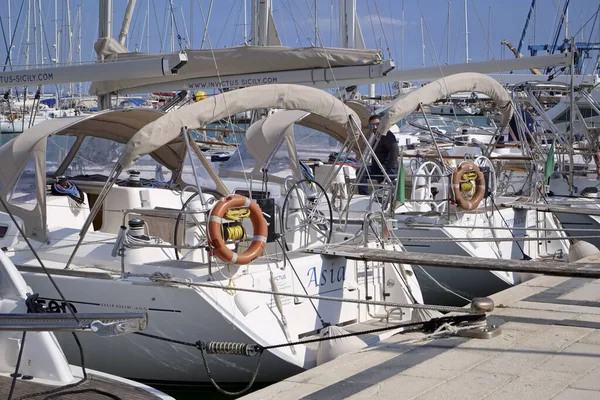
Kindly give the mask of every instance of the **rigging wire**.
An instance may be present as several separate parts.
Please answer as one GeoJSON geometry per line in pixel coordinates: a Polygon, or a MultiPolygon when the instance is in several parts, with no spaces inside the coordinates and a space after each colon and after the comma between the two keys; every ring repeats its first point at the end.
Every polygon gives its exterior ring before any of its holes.
{"type": "Polygon", "coordinates": [[[175,29],[175,33],[176,33],[180,50],[183,50],[181,40],[182,42],[182,38],[179,31],[173,7],[173,1],[171,0],[169,2],[169,6],[171,18],[171,23],[175,29]]]}
{"type": "MultiPolygon", "coordinates": [[[[590,43],[592,39],[593,34],[596,24],[598,16],[600,12],[600,4],[595,14],[594,21],[590,30],[590,33],[588,39],[588,43],[590,43]]],[[[594,74],[596,70],[595,68],[591,70],[590,73],[594,74]]],[[[583,65],[585,62],[585,60],[583,60],[582,63],[582,68],[583,70],[583,65]]],[[[600,50],[599,53],[599,58],[600,56],[600,50]]]]}
{"type": "Polygon", "coordinates": [[[588,39],[588,42],[591,41],[591,37],[593,33],[593,29],[595,25],[596,19],[600,11],[600,5],[598,9],[586,22],[585,22],[577,32],[573,35],[571,36],[575,37],[583,30],[592,19],[594,19],[594,24],[590,33],[590,39],[588,39]]]}
{"type": "Polygon", "coordinates": [[[300,34],[299,29],[303,31],[302,34],[305,34],[301,26],[299,26],[289,4],[289,0],[287,0],[287,8],[286,6],[286,2],[282,1],[281,3],[285,10],[287,11],[291,18],[295,29],[299,45],[301,44],[301,39],[302,41],[300,34]]]}
{"type": "MultiPolygon", "coordinates": [[[[237,44],[235,41],[236,36],[238,32],[238,28],[243,25],[240,19],[242,19],[243,15],[243,6],[244,4],[242,0],[239,7],[238,8],[237,16],[233,25],[234,27],[232,34],[231,43],[230,41],[231,46],[236,46],[237,44]]],[[[243,41],[240,45],[244,45],[243,41]]]]}
{"type": "MultiPolygon", "coordinates": [[[[222,80],[211,39],[211,36],[206,29],[206,35],[211,52],[212,57],[215,68],[216,74],[221,88],[222,86],[222,80]]],[[[242,156],[239,151],[236,151],[240,160],[240,164],[244,176],[244,180],[246,184],[246,188],[249,190],[250,196],[252,196],[251,183],[248,179],[248,177],[242,156]]],[[[234,125],[232,119],[231,113],[229,109],[229,105],[225,97],[224,102],[227,112],[226,126],[230,126],[233,131],[234,125]]],[[[208,25],[200,0],[198,0],[198,3],[200,11],[205,27],[209,26],[208,25]]],[[[239,148],[238,140],[242,139],[234,135],[235,143],[236,147],[239,148]]],[[[212,0],[211,3],[212,6],[212,0]]],[[[231,16],[231,10],[230,13],[231,16]]]]}
{"type": "Polygon", "coordinates": [[[377,36],[375,30],[373,21],[373,17],[371,14],[370,6],[368,0],[366,1],[367,9],[367,13],[369,17],[369,20],[373,35],[374,42],[375,41],[377,40],[377,36]]]}
{"type": "Polygon", "coordinates": [[[380,13],[378,8],[377,3],[375,0],[373,0],[378,17],[382,31],[389,57],[392,58],[391,52],[389,44],[385,30],[383,24],[380,13]]]}
{"type": "MultiPolygon", "coordinates": [[[[206,20],[201,47],[202,49],[208,33],[208,26],[210,22],[211,18],[214,1],[215,0],[211,0],[209,7],[208,14],[206,20]]],[[[233,7],[232,7],[229,14],[230,16],[233,11],[233,7]]],[[[220,41],[220,37],[217,43],[217,48],[218,46],[220,41]]],[[[229,19],[229,17],[228,18],[227,22],[229,19]]],[[[226,23],[225,26],[227,25],[226,23]]]]}
{"type": "Polygon", "coordinates": [[[11,54],[10,50],[13,46],[15,38],[16,31],[21,17],[25,0],[23,0],[21,4],[14,28],[12,33],[11,42],[8,48],[7,49],[7,55],[4,63],[3,72],[6,71],[7,64],[10,64],[12,71],[12,61],[10,55],[11,54]]]}
{"type": "Polygon", "coordinates": [[[185,49],[189,49],[189,44],[188,46],[190,36],[185,19],[185,16],[183,11],[183,7],[180,7],[180,10],[183,26],[185,38],[184,36],[183,40],[185,43],[185,49]]]}
{"type": "Polygon", "coordinates": [[[393,16],[393,11],[391,3],[391,0],[388,0],[389,11],[390,21],[391,19],[392,33],[392,40],[394,47],[395,50],[397,50],[396,36],[395,25],[395,20],[393,16]]]}
{"type": "Polygon", "coordinates": [[[152,5],[154,13],[155,21],[155,26],[158,32],[158,36],[160,43],[160,48],[159,53],[162,53],[164,44],[161,32],[160,31],[160,26],[158,19],[158,15],[156,11],[156,9],[155,0],[152,0],[152,5]]]}
{"type": "MultiPolygon", "coordinates": [[[[210,11],[212,8],[212,2],[211,0],[209,11],[208,18],[204,17],[204,13],[200,0],[197,0],[203,20],[204,24],[204,32],[203,37],[201,43],[200,49],[204,49],[204,47],[207,37],[210,43],[210,34],[208,34],[208,26],[210,15],[210,11]]],[[[229,12],[226,19],[222,29],[219,35],[216,45],[218,47],[221,41],[224,31],[229,27],[229,23],[233,10],[233,6],[229,12]]],[[[212,45],[208,44],[210,45],[212,51],[212,45]]],[[[221,82],[220,78],[218,82],[221,82]]]]}
{"type": "MultiPolygon", "coordinates": [[[[312,32],[306,33],[302,28],[302,32],[309,44],[309,45],[317,47],[318,47],[316,43],[320,41],[319,35],[315,35],[315,42],[314,46],[312,43],[311,36],[312,32]]],[[[306,20],[307,19],[304,14],[303,10],[301,10],[296,2],[292,3],[295,7],[299,15],[301,16],[302,20],[306,20]]],[[[310,12],[311,8],[308,2],[308,0],[306,0],[306,4],[309,11],[309,17],[312,21],[314,27],[314,18],[310,18],[313,16],[310,12]]],[[[290,5],[290,9],[291,11],[291,7],[290,5]]],[[[290,0],[288,0],[289,3],[290,0]]]]}
{"type": "MultiPolygon", "coordinates": [[[[426,21],[421,2],[421,0],[416,1],[418,4],[426,34],[429,42],[429,52],[432,59],[432,63],[436,65],[439,69],[443,84],[445,88],[446,92],[448,92],[448,89],[446,85],[445,78],[441,65],[439,58],[435,49],[430,31],[428,25],[426,21]]],[[[458,119],[455,112],[456,111],[454,107],[452,107],[453,114],[455,119],[458,119]]]]}

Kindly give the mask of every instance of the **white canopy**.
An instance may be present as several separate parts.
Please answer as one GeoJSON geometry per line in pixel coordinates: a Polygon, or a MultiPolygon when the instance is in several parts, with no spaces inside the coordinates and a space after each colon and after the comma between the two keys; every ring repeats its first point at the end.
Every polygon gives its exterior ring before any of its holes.
{"type": "Polygon", "coordinates": [[[319,89],[298,85],[264,85],[235,90],[214,96],[171,112],[145,126],[131,138],[119,161],[122,167],[126,168],[139,158],[150,153],[176,138],[181,134],[181,129],[185,127],[192,129],[202,127],[210,123],[248,110],[274,108],[292,110],[301,110],[323,117],[332,122],[340,125],[352,133],[351,119],[360,125],[360,120],[356,113],[332,95],[319,89]]]}
{"type": "MultiPolygon", "coordinates": [[[[185,50],[188,60],[185,66],[177,75],[173,75],[153,78],[117,80],[93,82],[90,88],[90,95],[98,95],[116,92],[123,89],[140,87],[158,83],[175,82],[192,79],[212,77],[221,77],[224,81],[229,76],[247,74],[248,83],[241,82],[237,85],[230,85],[240,87],[253,85],[253,74],[262,73],[301,70],[317,68],[328,68],[377,64],[382,61],[381,53],[376,50],[367,50],[312,47],[308,48],[294,48],[278,46],[242,46],[229,48],[209,50],[185,50]]],[[[162,57],[170,54],[121,53],[117,43],[113,41],[98,41],[96,51],[110,59],[122,61],[162,57]]]]}
{"type": "Polygon", "coordinates": [[[452,94],[462,92],[474,92],[486,94],[495,101],[502,111],[501,129],[507,126],[512,116],[513,110],[511,103],[511,99],[507,91],[500,83],[486,75],[475,73],[460,73],[439,79],[411,92],[405,96],[394,101],[388,109],[382,119],[381,123],[380,132],[387,132],[393,124],[398,122],[417,110],[420,104],[427,105],[431,104],[452,94]]]}
{"type": "MultiPolygon", "coordinates": [[[[43,242],[47,239],[46,224],[46,152],[47,138],[54,134],[76,136],[92,136],[109,139],[121,143],[126,143],[138,130],[152,121],[164,114],[155,110],[145,109],[126,109],[104,112],[92,115],[52,119],[35,125],[0,148],[0,155],[3,165],[0,169],[0,194],[13,214],[23,221],[27,236],[43,242]],[[34,187],[31,194],[35,197],[35,201],[26,208],[11,201],[12,194],[24,171],[32,159],[35,167],[34,187]]],[[[167,167],[174,170],[180,168],[185,152],[185,146],[175,141],[153,152],[152,156],[167,167]]]]}

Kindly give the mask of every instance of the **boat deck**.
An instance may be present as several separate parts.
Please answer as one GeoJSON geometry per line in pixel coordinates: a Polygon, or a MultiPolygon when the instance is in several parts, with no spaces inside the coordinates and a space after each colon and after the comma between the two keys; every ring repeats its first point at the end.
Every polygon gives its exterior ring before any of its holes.
{"type": "MultiPolygon", "coordinates": [[[[110,397],[97,392],[100,391],[109,393],[122,399],[135,400],[144,400],[161,399],[161,397],[115,380],[96,375],[92,373],[88,373],[88,380],[85,382],[73,388],[63,390],[58,393],[66,393],[56,397],[65,400],[105,400],[110,397]]],[[[18,377],[15,387],[12,398],[16,399],[26,395],[56,389],[57,386],[49,385],[31,380],[25,380],[18,377]]],[[[0,398],[7,398],[11,385],[12,377],[0,376],[0,398]]],[[[49,394],[41,395],[27,398],[34,400],[39,400],[47,397],[49,394]]]]}
{"type": "Polygon", "coordinates": [[[489,315],[488,322],[499,326],[502,333],[490,339],[473,339],[455,336],[423,340],[422,334],[396,335],[376,345],[356,353],[344,355],[330,362],[243,397],[245,399],[394,399],[531,399],[600,399],[600,280],[577,278],[542,276],[492,296],[497,308],[489,315]]]}

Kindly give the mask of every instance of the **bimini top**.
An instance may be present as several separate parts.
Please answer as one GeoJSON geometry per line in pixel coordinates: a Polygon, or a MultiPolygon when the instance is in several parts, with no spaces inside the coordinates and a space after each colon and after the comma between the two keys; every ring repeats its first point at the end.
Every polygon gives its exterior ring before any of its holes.
{"type": "Polygon", "coordinates": [[[284,84],[276,84],[244,88],[220,94],[168,113],[159,119],[145,126],[131,138],[119,161],[120,165],[125,169],[139,158],[154,151],[178,137],[184,127],[191,129],[203,127],[208,124],[248,110],[271,108],[289,110],[299,110],[314,114],[341,126],[345,130],[360,135],[354,128],[360,126],[360,119],[356,113],[332,95],[322,90],[300,85],[284,84]]]}
{"type": "MultiPolygon", "coordinates": [[[[326,119],[350,132],[355,132],[354,126],[360,121],[357,114],[332,95],[318,89],[297,85],[266,85],[227,92],[165,114],[151,109],[136,109],[114,110],[93,115],[53,120],[36,125],[0,148],[0,156],[5,166],[0,171],[1,194],[13,213],[24,221],[26,234],[39,240],[46,240],[46,200],[45,196],[46,182],[46,140],[50,135],[93,136],[126,144],[118,162],[124,169],[141,157],[149,154],[157,161],[176,173],[180,172],[187,149],[181,138],[181,132],[183,127],[196,128],[247,110],[266,108],[301,110],[326,119]],[[35,165],[35,188],[37,201],[33,207],[25,208],[9,201],[15,187],[32,157],[35,165]]],[[[218,187],[222,186],[214,171],[208,171],[218,187]]],[[[180,176],[172,176],[175,181],[180,176]]]]}
{"type": "Polygon", "coordinates": [[[513,110],[511,103],[511,98],[506,89],[494,79],[486,75],[477,73],[459,73],[439,79],[411,92],[405,96],[394,101],[389,107],[381,121],[380,132],[387,132],[392,125],[398,122],[417,110],[420,104],[427,105],[431,104],[452,94],[462,92],[474,92],[486,94],[496,102],[502,113],[501,130],[507,126],[512,116],[513,110]]]}
{"type": "MultiPolygon", "coordinates": [[[[126,143],[144,126],[161,117],[164,113],[149,109],[128,109],[109,111],[91,115],[68,118],[58,118],[35,125],[0,148],[0,157],[2,164],[0,171],[0,194],[12,212],[23,221],[27,236],[43,241],[47,240],[46,227],[46,154],[47,138],[52,135],[63,135],[81,137],[92,136],[111,140],[120,143],[126,143]],[[25,206],[12,201],[13,192],[22,175],[31,173],[32,162],[35,169],[35,176],[29,178],[35,189],[35,202],[25,206]]],[[[154,150],[151,155],[160,163],[174,171],[179,169],[185,155],[185,145],[179,141],[174,141],[154,150]]],[[[67,154],[67,159],[73,155],[67,154]]]]}
{"type": "Polygon", "coordinates": [[[332,138],[334,143],[341,144],[350,139],[352,145],[351,150],[358,150],[358,144],[353,135],[342,125],[315,114],[297,110],[283,110],[275,113],[252,124],[246,131],[243,145],[237,150],[239,154],[232,155],[227,163],[221,166],[219,172],[221,177],[232,177],[261,179],[265,167],[269,172],[269,179],[283,181],[290,175],[284,171],[291,170],[296,179],[304,179],[299,167],[299,161],[301,157],[299,145],[305,157],[307,152],[314,158],[319,152],[326,151],[327,146],[331,144],[329,140],[322,141],[327,137],[332,138]],[[315,135],[315,131],[321,132],[327,136],[315,135]],[[296,143],[297,135],[302,143],[296,143]],[[303,130],[299,127],[306,127],[310,130],[303,130]]]}

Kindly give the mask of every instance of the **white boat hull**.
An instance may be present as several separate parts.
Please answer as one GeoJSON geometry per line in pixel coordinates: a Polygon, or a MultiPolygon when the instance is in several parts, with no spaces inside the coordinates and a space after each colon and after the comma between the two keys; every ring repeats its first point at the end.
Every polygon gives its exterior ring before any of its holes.
{"type": "MultiPolygon", "coordinates": [[[[374,300],[404,303],[423,302],[416,278],[410,268],[401,276],[394,265],[373,263],[365,275],[364,263],[335,257],[289,252],[287,263],[272,261],[266,263],[259,261],[247,266],[230,268],[214,266],[211,281],[205,264],[191,263],[175,266],[177,262],[127,265],[128,277],[122,279],[118,271],[121,260],[110,257],[111,244],[82,247],[74,265],[102,265],[104,269],[79,267],[73,270],[60,270],[55,275],[55,280],[69,302],[79,312],[148,312],[149,324],[145,333],[191,343],[212,341],[257,344],[263,346],[285,343],[313,335],[327,323],[345,326],[384,316],[389,310],[384,307],[364,306],[351,303],[311,300],[280,296],[287,327],[283,328],[283,319],[272,294],[253,294],[238,290],[245,287],[272,292],[270,270],[279,292],[365,299],[367,292],[374,300]],[[234,287],[233,291],[153,282],[147,277],[155,272],[169,274],[180,282],[189,279],[194,282],[234,287]],[[408,276],[412,294],[407,293],[403,281],[404,275],[408,276]]],[[[86,364],[95,369],[146,382],[180,382],[197,383],[210,381],[199,350],[193,347],[135,335],[104,339],[90,334],[81,337],[86,356],[86,364]]],[[[257,382],[272,382],[280,380],[316,365],[316,349],[298,345],[271,350],[264,353],[257,382]]],[[[254,372],[258,357],[207,355],[211,376],[218,382],[248,382],[254,372]]],[[[53,312],[64,312],[68,309],[59,300],[45,274],[30,260],[17,263],[26,281],[53,312]]],[[[71,249],[65,248],[59,242],[39,253],[42,259],[53,268],[61,268],[71,249]]],[[[70,335],[57,335],[70,361],[77,362],[79,355],[70,335]]],[[[392,315],[389,323],[410,322],[412,311],[403,309],[402,316],[392,315]]],[[[73,243],[71,236],[62,243],[73,243]]]]}
{"type": "MultiPolygon", "coordinates": [[[[148,313],[149,327],[143,333],[194,343],[199,340],[244,343],[255,343],[255,339],[250,337],[225,318],[193,289],[160,285],[134,284],[125,281],[75,278],[64,276],[55,276],[55,280],[71,304],[75,306],[78,312],[134,312],[144,311],[148,313]]],[[[95,369],[131,379],[147,382],[209,382],[199,349],[155,339],[134,335],[105,338],[91,334],[80,335],[87,365],[95,369]]],[[[212,377],[218,382],[248,382],[256,368],[257,357],[207,355],[212,377]]],[[[257,380],[270,382],[280,380],[302,371],[301,367],[287,362],[270,352],[265,352],[257,380]]],[[[52,294],[47,277],[37,273],[22,273],[28,283],[50,307],[55,305],[62,306],[52,294]]],[[[68,359],[75,363],[79,358],[79,353],[71,335],[58,333],[57,337],[68,359]]]]}
{"type": "MultiPolygon", "coordinates": [[[[539,228],[553,230],[560,228],[549,214],[532,211],[517,211],[507,208],[494,212],[493,221],[483,212],[464,214],[451,224],[437,228],[413,228],[400,224],[396,234],[399,238],[411,238],[402,242],[407,251],[440,254],[467,256],[495,259],[515,259],[553,257],[558,261],[566,261],[569,247],[565,233],[535,230],[539,228]],[[527,240],[512,240],[519,237],[529,238],[540,237],[541,241],[527,240]],[[423,237],[422,241],[414,239],[423,237]],[[508,226],[513,229],[502,229],[508,226]],[[550,237],[553,240],[542,240],[550,237]]],[[[437,267],[424,265],[414,267],[426,304],[465,305],[472,298],[492,295],[531,277],[521,274],[497,271],[487,271],[437,267]]],[[[435,222],[436,218],[422,218],[422,224],[435,222]]]]}

